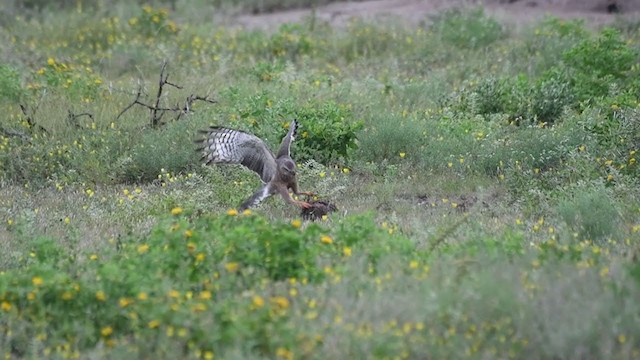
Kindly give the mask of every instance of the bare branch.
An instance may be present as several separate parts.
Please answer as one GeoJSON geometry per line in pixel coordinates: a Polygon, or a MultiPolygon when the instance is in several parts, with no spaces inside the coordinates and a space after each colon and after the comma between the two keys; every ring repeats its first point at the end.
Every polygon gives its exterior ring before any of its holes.
{"type": "Polygon", "coordinates": [[[29,136],[23,132],[17,130],[11,129],[0,128],[0,133],[1,133],[8,137],[19,137],[26,140],[29,140],[29,136]]]}
{"type": "Polygon", "coordinates": [[[22,104],[19,104],[21,110],[25,117],[25,121],[26,121],[29,127],[29,129],[36,129],[41,131],[45,133],[49,132],[43,127],[35,123],[33,116],[35,113],[38,107],[37,106],[32,110],[32,114],[29,114],[29,112],[26,106],[22,104]]]}
{"type": "Polygon", "coordinates": [[[122,115],[136,104],[149,109],[150,113],[150,123],[153,128],[155,128],[162,125],[161,120],[167,111],[177,113],[175,120],[179,120],[181,116],[191,113],[193,104],[196,101],[204,101],[213,104],[217,102],[207,96],[201,96],[192,94],[187,97],[183,106],[178,103],[172,108],[160,106],[165,84],[166,85],[179,89],[183,89],[183,87],[177,84],[168,81],[169,74],[166,73],[167,61],[165,60],[162,64],[159,81],[158,89],[154,104],[150,105],[145,103],[140,100],[142,93],[142,86],[139,87],[134,100],[120,112],[116,119],[119,119],[122,115]]]}
{"type": "Polygon", "coordinates": [[[94,120],[94,118],[92,114],[87,112],[83,113],[75,114],[70,110],[68,110],[68,112],[67,121],[77,128],[81,126],[75,121],[79,118],[83,116],[87,116],[88,117],[92,120],[94,120]]]}
{"type": "Polygon", "coordinates": [[[140,102],[139,100],[142,94],[142,86],[140,83],[134,101],[127,106],[120,112],[116,118],[116,120],[120,120],[118,119],[127,111],[132,107],[137,104],[149,107],[149,106],[145,104],[140,102]]]}

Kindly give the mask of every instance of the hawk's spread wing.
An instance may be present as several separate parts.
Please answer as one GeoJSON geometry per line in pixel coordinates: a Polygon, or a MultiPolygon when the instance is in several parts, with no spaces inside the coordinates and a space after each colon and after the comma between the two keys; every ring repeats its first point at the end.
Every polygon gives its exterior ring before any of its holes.
{"type": "Polygon", "coordinates": [[[288,133],[283,139],[278,152],[275,158],[279,158],[283,156],[290,156],[290,148],[291,142],[295,140],[296,133],[298,125],[297,120],[293,120],[290,124],[288,133]]]}
{"type": "Polygon", "coordinates": [[[206,135],[205,139],[198,141],[202,146],[200,149],[203,153],[203,159],[207,164],[214,163],[220,163],[241,164],[257,173],[265,184],[272,180],[276,173],[277,168],[274,156],[262,140],[253,135],[240,131],[222,127],[211,127],[203,131],[206,135]]]}

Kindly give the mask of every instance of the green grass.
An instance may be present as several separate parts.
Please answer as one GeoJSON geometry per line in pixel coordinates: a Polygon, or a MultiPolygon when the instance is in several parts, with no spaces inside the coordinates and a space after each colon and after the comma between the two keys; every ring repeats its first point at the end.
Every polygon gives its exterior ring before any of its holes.
{"type": "MultiPolygon", "coordinates": [[[[582,22],[550,18],[515,31],[478,8],[448,9],[415,26],[395,18],[381,23],[355,19],[339,29],[313,19],[264,32],[227,28],[212,23],[206,14],[251,9],[233,1],[170,7],[172,3],[150,6],[124,2],[88,10],[71,1],[39,13],[35,1],[19,17],[14,6],[1,15],[0,70],[0,256],[0,355],[9,358],[268,358],[297,359],[352,358],[407,359],[442,358],[640,358],[639,318],[640,270],[636,260],[640,250],[639,133],[638,34],[623,17],[610,29],[587,29],[582,22]],[[336,204],[339,210],[318,223],[301,222],[299,211],[275,196],[247,214],[233,210],[260,185],[259,179],[241,167],[201,165],[193,143],[198,130],[210,125],[223,125],[256,133],[275,149],[292,118],[300,119],[301,132],[292,149],[300,186],[336,204]],[[217,103],[195,102],[189,114],[166,113],[154,128],[148,110],[137,105],[119,116],[141,90],[140,102],[154,104],[161,66],[166,59],[169,81],[183,88],[164,86],[161,107],[182,106],[189,95],[211,96],[217,103]]],[[[309,5],[309,1],[289,1],[279,6],[309,5]]],[[[264,1],[256,11],[269,11],[274,3],[264,1]]]]}

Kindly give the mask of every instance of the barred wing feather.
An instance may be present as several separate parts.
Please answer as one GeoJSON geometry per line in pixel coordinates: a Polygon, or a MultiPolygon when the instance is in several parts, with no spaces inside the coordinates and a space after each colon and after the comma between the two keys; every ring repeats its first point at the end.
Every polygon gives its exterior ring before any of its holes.
{"type": "Polygon", "coordinates": [[[199,149],[203,152],[203,159],[207,164],[214,163],[240,164],[257,173],[263,182],[267,183],[271,181],[275,175],[277,168],[274,156],[262,140],[253,135],[240,131],[222,127],[211,127],[208,130],[202,131],[206,134],[206,138],[198,142],[203,146],[199,149]]]}

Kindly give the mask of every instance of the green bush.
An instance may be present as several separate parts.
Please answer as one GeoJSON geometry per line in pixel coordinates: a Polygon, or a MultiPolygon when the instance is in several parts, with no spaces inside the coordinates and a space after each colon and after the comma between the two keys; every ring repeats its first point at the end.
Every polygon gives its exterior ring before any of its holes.
{"type": "Polygon", "coordinates": [[[269,53],[273,58],[294,61],[298,60],[301,56],[306,55],[311,53],[313,49],[313,43],[305,28],[298,24],[282,24],[276,33],[272,35],[267,46],[269,53]]]}
{"type": "Polygon", "coordinates": [[[571,108],[576,105],[575,98],[571,87],[567,81],[562,75],[558,76],[555,72],[551,71],[536,82],[531,91],[531,97],[529,113],[529,117],[532,122],[552,124],[556,122],[562,114],[565,108],[571,108]]]}
{"type": "Polygon", "coordinates": [[[639,54],[637,50],[625,43],[618,31],[611,28],[604,28],[597,38],[584,40],[572,48],[564,54],[564,62],[570,71],[569,79],[578,99],[582,101],[588,101],[594,98],[606,96],[611,88],[615,84],[623,88],[627,87],[638,75],[637,64],[639,60],[639,54]]]}
{"type": "Polygon", "coordinates": [[[116,180],[128,182],[149,181],[156,179],[163,169],[168,172],[177,173],[197,165],[201,155],[195,152],[196,145],[192,145],[197,133],[197,124],[192,121],[187,123],[183,121],[173,121],[158,129],[148,129],[140,130],[140,136],[121,156],[114,164],[104,164],[109,167],[113,166],[113,173],[116,180]]]}
{"type": "Polygon", "coordinates": [[[137,32],[147,37],[169,36],[178,33],[178,27],[175,21],[169,19],[169,10],[166,8],[154,8],[149,5],[144,5],[140,10],[138,16],[130,18],[128,21],[129,25],[137,32]]]}
{"type": "Polygon", "coordinates": [[[588,240],[597,241],[607,237],[615,237],[618,231],[619,215],[616,204],[607,190],[601,185],[591,186],[583,183],[581,187],[579,184],[565,194],[568,196],[560,202],[557,208],[558,213],[567,224],[571,230],[578,234],[578,240],[588,240]]]}
{"type": "Polygon", "coordinates": [[[348,160],[358,145],[356,140],[359,131],[362,127],[362,123],[353,119],[352,111],[346,106],[332,101],[319,101],[311,100],[301,105],[296,103],[294,99],[274,96],[266,91],[259,94],[241,98],[234,88],[224,95],[234,104],[232,116],[238,116],[235,123],[224,125],[247,131],[265,140],[272,150],[276,150],[290,123],[294,118],[299,121],[300,126],[298,135],[293,145],[296,161],[301,162],[312,159],[325,164],[348,160]]]}
{"type": "Polygon", "coordinates": [[[380,112],[370,119],[371,125],[367,126],[360,136],[359,141],[359,153],[362,160],[379,162],[385,160],[393,162],[398,162],[401,160],[400,153],[405,154],[412,161],[420,161],[419,150],[426,140],[424,135],[425,129],[425,124],[423,124],[413,118],[403,118],[398,114],[392,114],[380,112]]]}
{"type": "Polygon", "coordinates": [[[0,100],[6,100],[16,102],[20,101],[24,96],[25,92],[22,86],[19,72],[11,66],[6,64],[0,64],[0,100]]]}
{"type": "Polygon", "coordinates": [[[474,8],[453,8],[445,10],[432,18],[432,23],[430,27],[444,42],[449,43],[460,48],[473,49],[478,49],[489,45],[495,42],[504,36],[502,25],[498,21],[491,17],[486,15],[482,7],[474,8]]]}
{"type": "Polygon", "coordinates": [[[283,339],[295,339],[286,321],[293,314],[289,308],[292,296],[266,293],[261,289],[270,281],[283,280],[315,283],[327,275],[326,268],[345,256],[344,247],[374,246],[377,256],[403,245],[407,255],[412,247],[405,241],[400,241],[375,225],[369,216],[349,219],[332,237],[325,228],[314,223],[304,227],[299,220],[274,223],[249,213],[239,214],[233,210],[220,216],[189,218],[183,209],[174,207],[171,218],[166,218],[152,229],[146,237],[115,240],[99,254],[63,249],[57,241],[45,238],[34,239],[22,267],[0,272],[0,298],[2,317],[0,321],[0,344],[3,349],[11,348],[13,354],[30,355],[82,351],[105,345],[112,348],[132,342],[152,353],[180,351],[184,355],[236,347],[239,341],[252,341],[251,351],[272,354],[283,339]],[[281,332],[281,336],[267,336],[272,331],[281,332]],[[154,339],[162,339],[161,343],[154,343],[154,339]],[[151,340],[148,349],[144,343],[151,340]]]}

